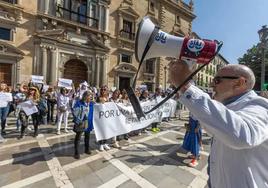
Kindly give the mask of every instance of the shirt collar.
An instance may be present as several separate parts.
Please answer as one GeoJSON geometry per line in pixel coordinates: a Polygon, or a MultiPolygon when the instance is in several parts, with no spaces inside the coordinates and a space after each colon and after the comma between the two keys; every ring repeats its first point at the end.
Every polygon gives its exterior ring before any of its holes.
{"type": "Polygon", "coordinates": [[[243,93],[237,96],[232,97],[224,101],[223,102],[223,103],[225,106],[230,104],[237,100],[241,97],[245,95],[245,94],[249,92],[244,92],[246,93],[243,93]]]}

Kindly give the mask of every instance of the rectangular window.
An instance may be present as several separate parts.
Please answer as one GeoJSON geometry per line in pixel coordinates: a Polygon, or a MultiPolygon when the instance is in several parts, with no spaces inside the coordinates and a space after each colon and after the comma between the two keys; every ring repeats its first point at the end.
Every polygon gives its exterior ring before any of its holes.
{"type": "Polygon", "coordinates": [[[101,24],[100,22],[101,26],[102,31],[105,31],[106,27],[106,8],[104,7],[102,7],[101,16],[101,24]]]}
{"type": "Polygon", "coordinates": [[[80,6],[78,8],[79,17],[79,21],[80,23],[84,23],[85,24],[86,23],[87,9],[87,2],[85,1],[83,2],[81,2],[80,6]]]}
{"type": "Polygon", "coordinates": [[[131,56],[126,54],[121,54],[121,62],[127,63],[131,63],[131,56]]]}
{"type": "Polygon", "coordinates": [[[123,28],[120,32],[121,37],[126,38],[132,40],[134,40],[135,36],[135,35],[136,34],[132,33],[133,29],[133,22],[127,21],[128,20],[123,20],[123,28]]]}
{"type": "Polygon", "coordinates": [[[0,27],[0,39],[5,40],[9,40],[10,42],[11,38],[11,29],[8,29],[0,27]]]}

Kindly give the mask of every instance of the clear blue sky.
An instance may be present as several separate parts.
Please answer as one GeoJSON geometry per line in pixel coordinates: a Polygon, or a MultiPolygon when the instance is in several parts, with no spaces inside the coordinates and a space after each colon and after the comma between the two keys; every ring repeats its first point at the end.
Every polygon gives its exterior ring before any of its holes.
{"type": "MultiPolygon", "coordinates": [[[[261,29],[262,25],[268,25],[268,0],[194,0],[194,13],[197,17],[193,20],[192,30],[198,34],[201,38],[206,39],[215,39],[220,40],[224,42],[223,46],[220,52],[230,63],[238,63],[237,59],[243,56],[243,54],[255,44],[259,42],[258,30],[261,29]]],[[[184,1],[189,3],[189,0],[184,1]]]]}

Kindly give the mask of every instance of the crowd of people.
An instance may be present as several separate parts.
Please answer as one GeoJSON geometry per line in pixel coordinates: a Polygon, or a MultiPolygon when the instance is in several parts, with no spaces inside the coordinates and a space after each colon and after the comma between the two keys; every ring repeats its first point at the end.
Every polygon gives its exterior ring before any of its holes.
{"type": "MultiPolygon", "coordinates": [[[[78,88],[67,89],[66,87],[50,86],[45,90],[43,84],[30,82],[28,83],[24,82],[16,86],[13,90],[8,87],[6,83],[1,82],[0,93],[10,93],[12,96],[12,101],[7,102],[0,107],[1,125],[1,135],[4,136],[7,134],[6,129],[7,117],[14,114],[16,118],[16,127],[20,134],[19,139],[23,139],[30,129],[29,123],[31,119],[33,130],[33,135],[34,137],[38,136],[39,131],[38,130],[40,125],[45,124],[55,125],[55,134],[60,135],[62,132],[67,133],[72,130],[76,133],[74,145],[75,145],[75,152],[74,157],[78,159],[80,157],[78,148],[82,133],[84,132],[85,136],[85,153],[90,154],[89,141],[90,132],[93,130],[93,109],[95,103],[105,103],[107,102],[122,103],[126,105],[130,105],[127,93],[125,89],[121,90],[121,91],[115,88],[108,88],[107,86],[103,86],[98,89],[89,86],[87,82],[85,81],[79,84],[78,88]],[[26,101],[32,101],[35,106],[37,111],[29,115],[23,110],[22,105],[26,101]],[[73,123],[68,124],[68,120],[70,115],[73,123]]],[[[147,101],[165,97],[166,93],[172,91],[172,87],[165,91],[160,88],[156,88],[155,93],[150,93],[145,86],[136,88],[135,93],[137,97],[140,101],[147,101]]],[[[147,128],[119,136],[112,138],[112,145],[109,145],[107,140],[99,140],[99,151],[109,150],[111,146],[118,148],[119,146],[118,140],[122,138],[128,140],[130,135],[140,135],[148,130],[147,128]]],[[[154,133],[161,131],[157,126],[160,122],[158,123],[153,123],[149,129],[154,133]]],[[[170,119],[165,117],[164,121],[168,121],[170,119]]]]}
{"type": "MultiPolygon", "coordinates": [[[[180,89],[177,96],[179,102],[186,106],[191,113],[189,124],[183,145],[184,148],[192,153],[192,158],[197,160],[199,156],[199,147],[201,147],[200,121],[202,126],[212,137],[211,152],[209,158],[208,173],[209,175],[208,186],[220,188],[223,187],[267,187],[268,183],[267,175],[268,171],[268,164],[266,158],[268,143],[268,101],[265,97],[259,96],[252,90],[255,84],[255,76],[251,69],[243,65],[230,64],[222,68],[218,71],[211,84],[214,92],[212,97],[195,86],[190,82],[185,83],[180,89]]],[[[74,157],[80,159],[79,144],[82,133],[85,132],[85,153],[90,154],[89,141],[90,132],[93,128],[93,109],[95,103],[105,103],[111,101],[117,103],[129,103],[126,91],[114,90],[111,94],[106,86],[101,87],[99,91],[89,88],[86,83],[82,83],[79,88],[73,88],[69,90],[65,88],[59,88],[51,87],[44,93],[42,89],[42,84],[40,87],[32,83],[23,83],[17,87],[15,91],[10,91],[5,83],[1,83],[0,88],[0,94],[3,93],[11,92],[13,97],[12,102],[6,102],[0,101],[0,113],[1,119],[2,135],[6,134],[5,128],[6,124],[6,119],[12,108],[16,113],[18,129],[20,126],[20,138],[24,137],[28,124],[29,117],[19,108],[21,101],[30,100],[37,106],[38,111],[30,115],[34,126],[34,136],[38,136],[38,127],[40,123],[50,123],[56,121],[57,127],[55,132],[61,135],[61,127],[62,119],[64,119],[64,131],[68,133],[68,115],[72,112],[74,125],[73,129],[76,134],[74,143],[75,147],[74,157]],[[57,114],[55,120],[53,113],[56,107],[57,114]]],[[[188,65],[183,60],[174,60],[169,65],[169,74],[171,83],[177,86],[181,85],[186,78],[190,76],[193,70],[189,69],[188,65]]],[[[159,97],[163,97],[165,93],[157,88],[155,94],[150,95],[147,89],[140,90],[136,88],[135,92],[140,101],[145,101],[159,97]]],[[[99,141],[100,150],[108,150],[107,140],[99,141]]],[[[159,131],[157,123],[152,125],[152,131],[155,132],[159,131]]],[[[116,136],[113,140],[116,148],[118,145],[116,136]]],[[[138,134],[144,130],[138,130],[138,134]]],[[[129,135],[125,135],[126,140],[129,135]]]]}

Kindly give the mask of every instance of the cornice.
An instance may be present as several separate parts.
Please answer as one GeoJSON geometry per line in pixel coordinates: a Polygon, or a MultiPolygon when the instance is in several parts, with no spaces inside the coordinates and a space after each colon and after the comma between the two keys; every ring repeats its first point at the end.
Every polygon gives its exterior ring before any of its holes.
{"type": "Polygon", "coordinates": [[[168,0],[163,0],[163,4],[164,3],[180,11],[186,16],[190,18],[192,20],[196,18],[196,14],[195,16],[192,11],[188,9],[187,10],[184,6],[186,5],[189,6],[183,2],[185,4],[176,4],[175,2],[168,0]]]}

